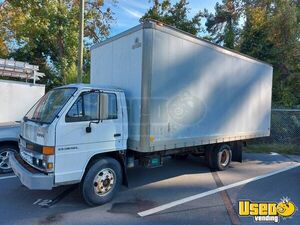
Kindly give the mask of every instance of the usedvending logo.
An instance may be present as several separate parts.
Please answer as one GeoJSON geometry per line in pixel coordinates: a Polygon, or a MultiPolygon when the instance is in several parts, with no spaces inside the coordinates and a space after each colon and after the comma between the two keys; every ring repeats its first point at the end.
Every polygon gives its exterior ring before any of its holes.
{"type": "Polygon", "coordinates": [[[254,221],[257,222],[272,222],[279,223],[280,221],[280,217],[284,219],[286,218],[290,218],[294,215],[297,210],[296,206],[289,198],[285,197],[286,198],[282,198],[280,202],[276,203],[277,202],[252,202],[248,200],[243,200],[239,201],[239,215],[243,217],[253,217],[254,221]]]}

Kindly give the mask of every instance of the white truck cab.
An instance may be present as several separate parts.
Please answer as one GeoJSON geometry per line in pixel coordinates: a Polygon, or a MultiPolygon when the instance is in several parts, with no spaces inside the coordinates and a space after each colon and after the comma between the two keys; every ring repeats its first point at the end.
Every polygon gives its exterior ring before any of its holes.
{"type": "MultiPolygon", "coordinates": [[[[35,104],[25,116],[21,126],[20,145],[20,157],[11,154],[11,164],[14,171],[20,179],[22,183],[31,189],[51,189],[56,186],[66,184],[79,183],[83,177],[87,166],[91,159],[97,155],[104,153],[122,151],[126,149],[128,133],[127,122],[127,113],[125,97],[124,93],[120,90],[114,89],[106,89],[95,86],[79,84],[75,85],[69,85],[57,88],[50,91],[35,104]],[[29,169],[25,166],[23,161],[33,167],[29,169]]],[[[113,180],[116,175],[112,175],[113,180]]],[[[107,170],[106,174],[110,174],[107,170]]]]}

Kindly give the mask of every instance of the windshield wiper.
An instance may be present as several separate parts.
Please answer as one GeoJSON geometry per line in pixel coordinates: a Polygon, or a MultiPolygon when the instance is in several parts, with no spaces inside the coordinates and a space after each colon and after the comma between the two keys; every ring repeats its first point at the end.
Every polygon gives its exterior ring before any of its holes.
{"type": "Polygon", "coordinates": [[[26,121],[24,119],[25,123],[27,121],[30,121],[38,123],[42,125],[45,124],[51,124],[49,122],[45,122],[40,120],[35,120],[34,118],[28,119],[28,117],[26,121]]]}

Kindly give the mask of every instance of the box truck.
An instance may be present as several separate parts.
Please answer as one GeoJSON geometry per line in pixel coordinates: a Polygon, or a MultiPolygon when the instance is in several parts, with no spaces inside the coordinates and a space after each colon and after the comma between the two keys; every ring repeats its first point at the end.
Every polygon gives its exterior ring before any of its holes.
{"type": "Polygon", "coordinates": [[[189,154],[206,157],[209,167],[218,170],[225,170],[233,159],[241,161],[241,143],[245,140],[270,135],[270,122],[272,79],[272,66],[247,56],[221,47],[156,21],[147,21],[125,32],[93,46],[91,50],[91,84],[73,84],[53,89],[37,102],[24,118],[20,139],[20,155],[10,154],[12,168],[23,184],[30,189],[44,189],[48,190],[61,185],[80,183],[83,198],[89,205],[99,205],[111,200],[122,184],[127,182],[127,168],[138,166],[153,167],[162,166],[164,157],[184,158],[189,154]]]}
{"type": "Polygon", "coordinates": [[[12,172],[8,158],[9,152],[19,152],[18,143],[20,132],[20,122],[24,116],[36,101],[42,97],[45,93],[45,86],[34,82],[44,75],[37,72],[39,68],[36,66],[28,64],[28,63],[11,60],[0,59],[0,135],[0,174],[5,173],[12,172]],[[27,82],[21,81],[20,78],[27,79],[27,82]]]}

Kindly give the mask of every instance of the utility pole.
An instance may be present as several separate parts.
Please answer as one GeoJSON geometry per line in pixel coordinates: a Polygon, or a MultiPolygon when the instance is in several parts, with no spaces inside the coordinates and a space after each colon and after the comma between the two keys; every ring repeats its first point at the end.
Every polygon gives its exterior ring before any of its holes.
{"type": "Polygon", "coordinates": [[[78,70],[77,79],[77,83],[82,83],[83,65],[83,48],[84,30],[84,0],[80,0],[80,6],[79,11],[80,9],[79,27],[79,38],[78,55],[78,70]]]}

